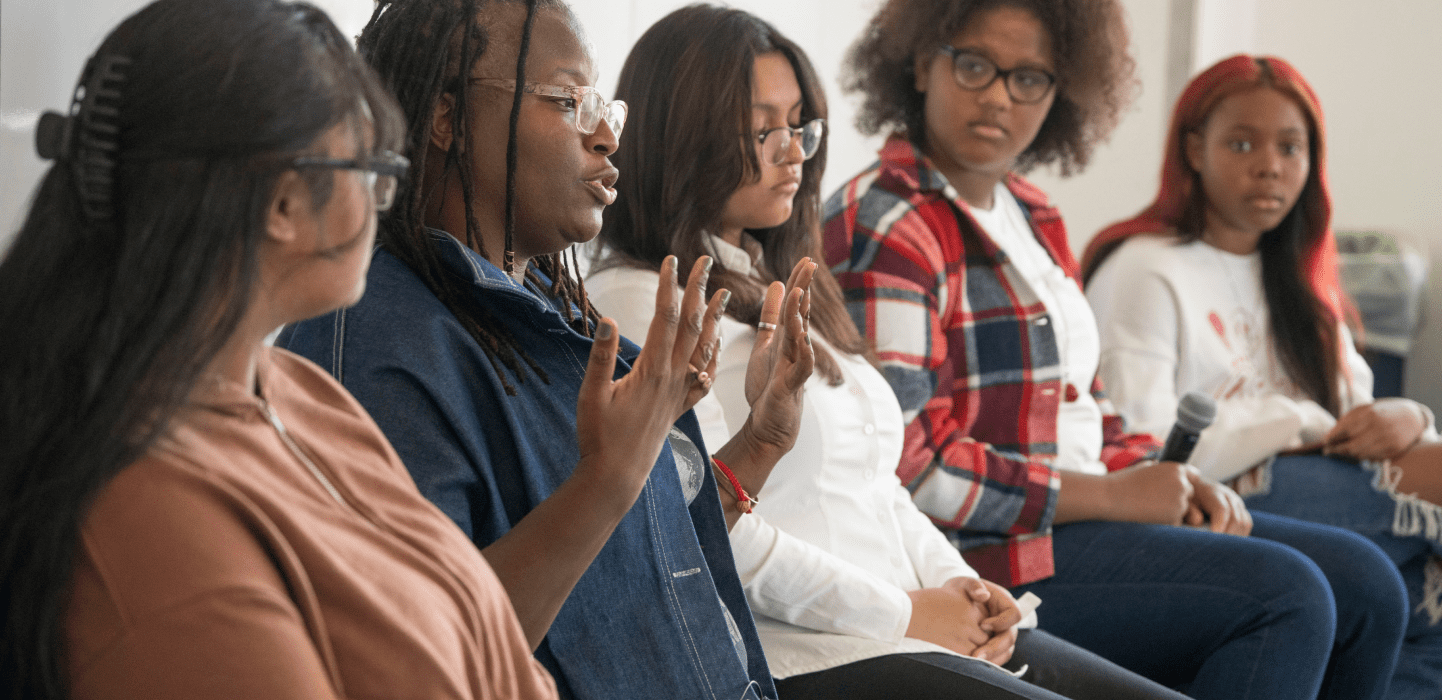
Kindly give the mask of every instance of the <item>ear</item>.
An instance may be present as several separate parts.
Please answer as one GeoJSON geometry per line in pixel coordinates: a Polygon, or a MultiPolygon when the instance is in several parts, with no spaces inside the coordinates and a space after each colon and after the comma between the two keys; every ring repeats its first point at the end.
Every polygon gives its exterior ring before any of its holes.
{"type": "Polygon", "coordinates": [[[1187,164],[1194,172],[1200,172],[1204,145],[1204,139],[1202,135],[1196,132],[1188,132],[1184,138],[1184,153],[1187,164]]]}
{"type": "Polygon", "coordinates": [[[453,112],[455,108],[455,99],[452,94],[446,93],[438,97],[433,112],[430,133],[430,143],[444,153],[449,151],[454,138],[452,126],[453,112]]]}
{"type": "Polygon", "coordinates": [[[919,53],[914,56],[914,63],[913,70],[915,78],[915,82],[914,87],[916,91],[923,94],[927,92],[927,84],[929,77],[929,71],[935,57],[935,54],[923,54],[919,53]]]}
{"type": "Polygon", "coordinates": [[[294,243],[302,237],[305,225],[311,218],[311,205],[309,189],[296,171],[286,171],[277,181],[275,192],[267,213],[267,237],[271,242],[283,245],[294,243]]]}

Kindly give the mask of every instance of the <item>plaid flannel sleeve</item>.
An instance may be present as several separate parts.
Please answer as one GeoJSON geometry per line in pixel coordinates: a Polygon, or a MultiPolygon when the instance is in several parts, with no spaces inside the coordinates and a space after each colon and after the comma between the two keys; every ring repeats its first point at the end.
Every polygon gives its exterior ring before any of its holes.
{"type": "MultiPolygon", "coordinates": [[[[980,411],[1014,411],[1015,405],[988,405],[982,392],[969,390],[964,358],[977,350],[952,347],[953,339],[967,335],[946,327],[948,294],[961,287],[947,277],[948,257],[931,228],[955,216],[928,217],[899,197],[878,194],[875,188],[827,220],[826,257],[843,289],[852,319],[874,344],[885,376],[897,395],[908,424],[898,474],[919,508],[944,528],[961,530],[962,545],[993,544],[1050,532],[1060,480],[1052,467],[1004,453],[967,435],[980,411]]],[[[1050,568],[1049,537],[1046,543],[1046,568],[1050,568]]]]}
{"type": "Polygon", "coordinates": [[[1154,435],[1126,432],[1124,419],[1117,413],[1114,407],[1106,396],[1100,378],[1094,378],[1091,391],[1103,413],[1103,445],[1100,458],[1110,472],[1125,468],[1145,459],[1154,458],[1159,454],[1162,445],[1154,435]]]}

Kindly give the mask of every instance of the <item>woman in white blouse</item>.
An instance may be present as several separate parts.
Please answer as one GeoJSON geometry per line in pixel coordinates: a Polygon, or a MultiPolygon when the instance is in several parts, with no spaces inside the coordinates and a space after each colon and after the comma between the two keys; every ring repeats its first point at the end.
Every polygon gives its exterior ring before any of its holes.
{"type": "MultiPolygon", "coordinates": [[[[735,557],[781,697],[916,697],[931,698],[1180,697],[1175,693],[1038,630],[1017,631],[1036,623],[1004,588],[982,580],[914,504],[894,473],[905,436],[902,414],[887,382],[869,361],[834,280],[824,269],[815,269],[808,302],[817,357],[795,446],[763,484],[740,483],[743,491],[761,502],[730,531],[735,557]]],[[[652,317],[659,262],[672,253],[685,262],[707,254],[715,259],[711,280],[734,293],[721,326],[719,357],[712,393],[695,408],[707,443],[713,450],[733,440],[750,416],[746,368],[755,346],[763,296],[783,273],[806,274],[818,240],[819,186],[824,160],[824,96],[805,54],[768,24],[743,11],[694,5],[667,16],[641,36],[623,68],[616,95],[631,107],[624,146],[618,150],[618,200],[605,214],[601,260],[585,284],[597,310],[616,319],[623,334],[640,339],[652,317]]]]}

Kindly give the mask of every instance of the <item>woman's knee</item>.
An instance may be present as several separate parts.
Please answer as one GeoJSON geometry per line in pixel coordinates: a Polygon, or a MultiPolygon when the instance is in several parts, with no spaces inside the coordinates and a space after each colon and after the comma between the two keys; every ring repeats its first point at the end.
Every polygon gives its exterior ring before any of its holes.
{"type": "Polygon", "coordinates": [[[1255,534],[1291,547],[1310,559],[1322,572],[1331,588],[1337,610],[1338,625],[1345,630],[1357,630],[1361,624],[1379,633],[1394,631],[1399,638],[1407,623],[1409,606],[1404,580],[1392,560],[1375,542],[1357,533],[1333,527],[1278,518],[1263,520],[1255,534]]]}
{"type": "Polygon", "coordinates": [[[1323,571],[1332,589],[1337,607],[1338,624],[1340,628],[1362,625],[1378,634],[1391,634],[1400,639],[1408,623],[1410,611],[1406,586],[1397,567],[1382,549],[1369,539],[1352,532],[1332,529],[1332,535],[1322,548],[1325,554],[1308,553],[1323,571]]]}
{"type": "Polygon", "coordinates": [[[1311,635],[1312,639],[1332,640],[1337,623],[1336,602],[1333,590],[1325,574],[1313,560],[1298,550],[1277,542],[1248,538],[1254,552],[1239,565],[1245,567],[1245,586],[1261,611],[1261,615],[1275,624],[1292,627],[1297,635],[1311,635]]]}

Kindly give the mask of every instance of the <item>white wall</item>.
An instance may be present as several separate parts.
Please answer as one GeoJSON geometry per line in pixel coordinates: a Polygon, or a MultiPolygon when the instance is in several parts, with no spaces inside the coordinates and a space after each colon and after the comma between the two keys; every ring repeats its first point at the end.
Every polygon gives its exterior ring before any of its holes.
{"type": "MultiPolygon", "coordinates": [[[[1066,213],[1074,249],[1079,251],[1101,226],[1138,211],[1155,194],[1162,142],[1177,78],[1235,51],[1271,52],[1291,59],[1318,89],[1328,118],[1330,172],[1338,227],[1385,227],[1409,236],[1442,255],[1442,198],[1432,196],[1435,164],[1442,163],[1442,142],[1429,127],[1442,110],[1442,90],[1433,72],[1442,62],[1442,47],[1431,34],[1442,24],[1442,3],[1427,0],[1122,0],[1128,14],[1141,91],[1109,143],[1098,149],[1086,174],[1066,180],[1044,171],[1031,174],[1066,213]]],[[[42,109],[63,109],[82,63],[110,26],[145,3],[140,0],[3,0],[0,11],[0,248],[9,240],[42,167],[31,146],[34,118],[42,109]]],[[[831,110],[832,140],[824,191],[828,192],[873,160],[879,139],[860,137],[851,125],[855,100],[839,93],[837,79],[843,54],[881,0],[733,0],[731,4],[767,18],[807,50],[825,85],[831,110]]],[[[603,90],[609,92],[631,43],[654,21],[685,2],[681,0],[572,0],[596,52],[603,90]]],[[[1424,329],[1409,365],[1408,394],[1442,410],[1442,387],[1435,370],[1442,361],[1442,264],[1434,264],[1424,329]]],[[[320,0],[349,36],[357,33],[369,14],[371,0],[320,0]]]]}
{"type": "Polygon", "coordinates": [[[1085,173],[1064,179],[1048,169],[1039,169],[1028,177],[1046,190],[1065,216],[1073,249],[1079,255],[1087,242],[1103,227],[1140,210],[1156,195],[1163,140],[1171,108],[1167,87],[1171,14],[1170,3],[1153,0],[1123,0],[1128,16],[1133,56],[1137,63],[1136,76],[1140,83],[1136,98],[1108,142],[1098,147],[1085,173]]]}
{"type": "Polygon", "coordinates": [[[1442,142],[1435,125],[1442,110],[1442,83],[1434,72],[1442,63],[1442,46],[1436,39],[1435,28],[1442,25],[1442,4],[1431,0],[1205,0],[1220,5],[1229,5],[1234,14],[1209,26],[1213,36],[1199,38],[1200,68],[1237,50],[1281,56],[1294,64],[1318,92],[1326,120],[1328,173],[1334,201],[1334,227],[1340,229],[1380,229],[1395,232],[1420,249],[1430,250],[1432,274],[1423,304],[1423,326],[1408,362],[1405,393],[1437,410],[1442,407],[1442,384],[1437,370],[1442,363],[1442,253],[1442,198],[1437,197],[1437,168],[1442,162],[1442,142]],[[1210,55],[1202,55],[1202,45],[1214,48],[1210,55]]]}
{"type": "MultiPolygon", "coordinates": [[[[831,133],[827,173],[823,180],[823,194],[828,194],[872,161],[882,139],[862,137],[852,126],[855,109],[854,101],[844,98],[838,87],[841,64],[845,51],[880,4],[880,0],[731,0],[728,5],[751,12],[768,20],[784,34],[803,47],[818,72],[827,95],[831,133]]],[[[572,4],[587,30],[597,58],[601,76],[598,84],[609,94],[613,89],[621,67],[633,43],[652,24],[675,9],[690,2],[681,0],[632,0],[627,4],[610,0],[573,0],[572,4]]]]}
{"type": "MultiPolygon", "coordinates": [[[[65,111],[83,64],[114,25],[147,4],[148,0],[5,0],[0,3],[0,251],[4,248],[19,226],[33,189],[48,164],[34,155],[33,130],[39,114],[46,110],[65,111]]],[[[369,17],[371,4],[368,0],[311,0],[327,11],[347,36],[357,35],[369,17]]]]}

